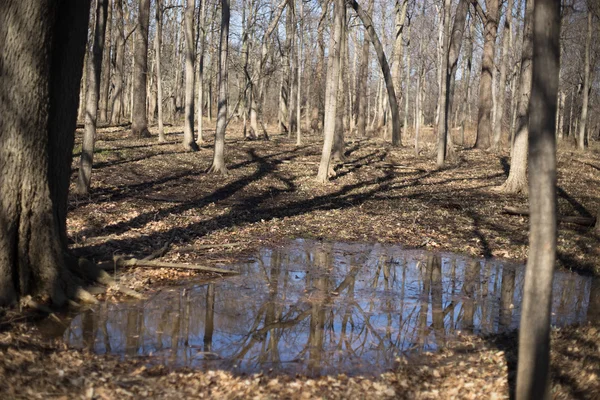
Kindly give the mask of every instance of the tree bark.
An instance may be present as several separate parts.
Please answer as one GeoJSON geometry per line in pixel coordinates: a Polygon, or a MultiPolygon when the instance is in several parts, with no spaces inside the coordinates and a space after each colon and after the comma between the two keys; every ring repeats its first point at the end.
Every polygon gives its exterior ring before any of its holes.
{"type": "Polygon", "coordinates": [[[461,114],[461,132],[460,134],[461,146],[465,146],[464,136],[467,120],[471,116],[466,112],[470,110],[469,106],[471,90],[470,85],[472,65],[473,49],[473,40],[475,32],[475,24],[474,17],[472,14],[469,20],[469,38],[468,38],[465,50],[466,64],[464,78],[464,99],[461,114]]]}
{"type": "Polygon", "coordinates": [[[403,40],[403,36],[405,25],[408,6],[408,0],[395,0],[395,29],[394,54],[392,62],[392,79],[394,83],[398,103],[400,103],[401,99],[403,62],[403,51],[404,45],[403,40]]]}
{"type": "Polygon", "coordinates": [[[502,41],[502,45],[500,58],[501,62],[500,69],[499,91],[496,109],[496,123],[494,127],[493,143],[492,146],[495,151],[499,151],[502,134],[502,128],[504,117],[506,90],[507,73],[509,56],[511,50],[509,38],[512,27],[512,14],[513,2],[512,0],[508,0],[507,9],[505,15],[504,29],[502,41]]]}
{"type": "MultiPolygon", "coordinates": [[[[301,91],[302,83],[302,65],[304,40],[304,1],[299,0],[300,5],[299,10],[299,17],[300,25],[298,35],[298,41],[299,43],[297,51],[297,58],[296,62],[297,68],[297,88],[296,92],[297,96],[297,108],[296,110],[297,114],[296,118],[297,122],[297,130],[296,145],[299,146],[302,144],[301,131],[301,105],[302,95],[301,91]]],[[[306,107],[306,112],[308,116],[308,107],[306,107]]]]}
{"type": "Polygon", "coordinates": [[[524,27],[523,44],[519,88],[517,125],[509,175],[506,181],[499,189],[506,193],[522,193],[527,191],[527,169],[528,135],[529,103],[531,94],[532,78],[533,36],[533,18],[534,0],[526,0],[526,7],[524,27]]]}
{"type": "Polygon", "coordinates": [[[227,170],[224,157],[225,143],[225,133],[227,126],[228,94],[227,90],[228,86],[228,44],[230,17],[230,0],[221,0],[221,27],[219,49],[219,67],[218,74],[219,96],[217,120],[215,137],[214,154],[212,166],[208,170],[209,173],[216,173],[227,174],[227,170]]]}
{"type": "Polygon", "coordinates": [[[369,34],[369,36],[375,50],[382,72],[387,90],[389,105],[391,110],[392,120],[392,146],[401,146],[401,126],[399,110],[389,66],[382,46],[373,26],[373,23],[370,17],[358,4],[355,0],[346,0],[347,4],[354,9],[369,34]]]}
{"type": "Polygon", "coordinates": [[[204,96],[204,77],[205,73],[204,63],[206,43],[206,25],[207,21],[206,18],[207,0],[200,0],[201,13],[199,19],[198,25],[199,33],[199,51],[197,64],[198,66],[198,86],[197,109],[198,128],[197,143],[200,147],[204,142],[203,133],[204,96]]]}
{"type": "Polygon", "coordinates": [[[94,35],[90,60],[88,64],[89,70],[87,74],[88,81],[87,85],[86,98],[85,125],[80,159],[79,172],[76,190],[78,194],[88,194],[90,186],[96,131],[99,100],[99,93],[101,82],[101,70],[103,62],[103,58],[107,17],[108,0],[96,0],[96,6],[94,35]]]}
{"type": "Polygon", "coordinates": [[[492,133],[492,108],[493,104],[492,95],[492,73],[494,66],[494,52],[496,36],[498,24],[498,16],[499,0],[486,0],[486,17],[484,23],[484,47],[482,57],[482,68],[480,80],[477,136],[475,144],[475,148],[482,149],[486,149],[490,147],[490,137],[492,133]]]}
{"type": "Polygon", "coordinates": [[[588,115],[589,93],[591,87],[590,78],[590,51],[592,35],[592,14],[591,10],[588,10],[587,23],[587,31],[585,48],[584,69],[583,99],[582,103],[581,116],[579,125],[578,144],[578,148],[583,151],[587,145],[585,138],[588,115]]]}
{"type": "Polygon", "coordinates": [[[115,125],[120,123],[123,110],[123,94],[124,62],[125,39],[124,26],[123,0],[114,0],[117,14],[116,20],[118,31],[115,46],[115,72],[113,75],[113,82],[114,90],[112,98],[111,117],[111,123],[115,125]]]}
{"type": "Polygon", "coordinates": [[[25,295],[48,296],[56,306],[64,305],[68,298],[76,298],[83,294],[67,264],[66,210],[71,158],[77,114],[78,92],[80,86],[87,33],[90,2],[82,0],[65,0],[60,2],[48,0],[7,0],[0,3],[0,62],[2,69],[0,76],[0,181],[0,306],[12,305],[25,295]]]}
{"type": "Polygon", "coordinates": [[[112,40],[112,16],[113,0],[107,0],[106,23],[104,39],[105,38],[101,72],[99,106],[99,119],[103,122],[108,122],[108,110],[110,89],[111,67],[110,52],[112,40]]]}
{"type": "Polygon", "coordinates": [[[442,167],[445,163],[447,146],[447,142],[449,131],[448,127],[449,85],[449,43],[450,39],[448,33],[450,24],[451,12],[451,0],[445,0],[442,13],[443,33],[443,47],[442,64],[442,79],[440,89],[440,100],[438,103],[440,112],[440,116],[438,126],[438,135],[437,158],[436,162],[438,167],[442,167]]]}
{"type": "Polygon", "coordinates": [[[140,0],[138,18],[137,40],[134,55],[133,82],[132,130],[132,136],[138,138],[149,137],[146,101],[147,101],[147,64],[148,42],[148,32],[150,9],[150,0],[140,0]]]}
{"type": "Polygon", "coordinates": [[[333,173],[331,166],[331,152],[334,140],[336,120],[337,98],[341,58],[342,36],[345,17],[345,5],[344,0],[334,0],[334,17],[332,33],[330,39],[329,53],[330,61],[330,66],[327,71],[327,81],[325,103],[324,142],[320,165],[318,170],[317,181],[322,183],[326,183],[328,179],[333,173]]]}
{"type": "MultiPolygon", "coordinates": [[[[365,27],[363,35],[363,42],[361,52],[361,58],[359,72],[357,75],[359,80],[356,85],[357,89],[356,101],[357,103],[357,131],[358,137],[366,137],[366,128],[368,116],[367,97],[368,96],[367,89],[368,77],[369,55],[369,46],[370,42],[367,30],[365,27]]],[[[371,17],[374,5],[374,0],[369,0],[366,14],[371,17]]]]}
{"type": "Polygon", "coordinates": [[[555,119],[557,107],[558,80],[560,53],[559,47],[560,29],[560,2],[553,0],[535,0],[533,38],[533,79],[531,96],[529,128],[530,212],[529,254],[525,276],[524,291],[519,338],[519,351],[516,396],[517,400],[549,398],[550,346],[550,331],[553,276],[556,256],[556,166],[555,119]]]}
{"type": "Polygon", "coordinates": [[[342,33],[340,53],[340,72],[338,76],[338,84],[335,128],[334,139],[332,149],[332,160],[341,162],[345,161],[344,122],[343,118],[346,102],[346,96],[344,88],[344,76],[348,75],[346,71],[347,67],[348,40],[348,34],[346,16],[345,11],[342,29],[342,33]]]}
{"type": "Polygon", "coordinates": [[[159,135],[158,141],[162,143],[166,142],[166,138],[164,134],[163,109],[163,96],[162,73],[161,69],[162,49],[163,21],[163,11],[162,0],[156,0],[155,21],[156,25],[155,42],[155,69],[157,89],[157,97],[158,137],[159,135]]]}
{"type": "Polygon", "coordinates": [[[194,22],[195,6],[195,0],[186,0],[184,20],[185,32],[185,114],[183,144],[184,151],[198,151],[199,149],[194,138],[194,104],[195,72],[194,66],[195,58],[194,22]]]}

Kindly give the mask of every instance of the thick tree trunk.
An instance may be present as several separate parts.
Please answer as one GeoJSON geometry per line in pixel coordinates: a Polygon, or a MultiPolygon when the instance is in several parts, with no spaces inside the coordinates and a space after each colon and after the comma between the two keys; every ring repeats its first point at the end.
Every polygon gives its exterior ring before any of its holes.
{"type": "Polygon", "coordinates": [[[115,72],[113,75],[113,80],[114,90],[112,98],[111,117],[111,123],[115,125],[120,123],[123,110],[123,89],[124,67],[124,60],[125,40],[123,6],[123,0],[114,0],[117,13],[117,20],[116,18],[118,32],[115,45],[115,72]]]}
{"type": "Polygon", "coordinates": [[[218,74],[219,96],[217,120],[215,139],[213,163],[207,172],[216,173],[227,174],[227,170],[224,157],[225,143],[225,133],[227,125],[228,95],[227,89],[228,71],[228,44],[230,17],[230,0],[221,0],[221,27],[219,49],[219,67],[218,74]]]}
{"type": "Polygon", "coordinates": [[[322,154],[317,177],[318,182],[325,183],[333,173],[331,166],[331,152],[334,140],[336,120],[337,100],[342,48],[342,41],[343,29],[346,13],[346,9],[344,0],[334,0],[334,19],[332,33],[330,39],[329,54],[330,60],[327,72],[327,83],[325,101],[324,143],[322,154]]]}
{"type": "Polygon", "coordinates": [[[511,165],[509,175],[506,181],[500,188],[501,191],[508,193],[519,193],[527,191],[527,169],[528,135],[529,103],[531,94],[532,76],[533,40],[533,18],[534,0],[527,0],[524,25],[523,46],[519,87],[518,108],[518,119],[511,161],[511,165]]]}
{"type": "Polygon", "coordinates": [[[344,12],[344,17],[342,30],[340,64],[340,72],[338,76],[338,84],[337,101],[336,118],[334,140],[332,148],[332,155],[331,157],[333,161],[345,161],[344,122],[344,114],[346,102],[346,92],[344,84],[344,76],[348,76],[347,71],[348,35],[346,16],[344,12]]]}
{"type": "Polygon", "coordinates": [[[147,97],[147,72],[148,32],[150,9],[150,0],[140,0],[138,17],[137,40],[135,47],[134,57],[133,80],[132,130],[132,135],[137,138],[146,137],[151,137],[148,130],[147,109],[146,105],[147,97]]]}
{"type": "Polygon", "coordinates": [[[297,130],[298,121],[297,116],[297,96],[298,89],[297,72],[298,66],[296,53],[298,52],[296,44],[296,17],[295,0],[289,0],[288,7],[288,20],[286,20],[286,42],[288,33],[289,35],[289,46],[288,51],[289,72],[288,109],[288,116],[287,120],[288,132],[288,137],[291,138],[294,131],[297,130]]]}
{"type": "Polygon", "coordinates": [[[159,138],[158,141],[162,143],[167,141],[164,134],[163,111],[163,98],[162,75],[161,67],[162,51],[163,17],[163,11],[162,0],[156,0],[155,21],[156,25],[155,42],[155,67],[157,90],[157,100],[158,134],[159,138]]]}
{"type": "Polygon", "coordinates": [[[460,52],[462,45],[465,28],[465,24],[469,6],[468,0],[460,0],[457,7],[451,33],[450,40],[448,60],[448,75],[449,73],[448,94],[447,98],[449,112],[453,111],[453,106],[455,87],[456,73],[458,69],[458,63],[460,52]]]}
{"type": "Polygon", "coordinates": [[[87,194],[90,188],[96,132],[101,74],[101,70],[103,62],[103,57],[107,17],[108,0],[96,0],[96,6],[94,35],[90,60],[88,64],[89,68],[87,75],[88,80],[87,84],[86,101],[85,124],[76,191],[80,194],[87,194]]]}
{"type": "Polygon", "coordinates": [[[589,92],[591,87],[590,80],[590,51],[593,27],[592,22],[592,13],[590,9],[588,12],[587,25],[587,32],[585,48],[584,69],[583,99],[582,103],[580,123],[579,123],[578,146],[579,150],[584,150],[587,145],[585,138],[588,116],[589,92]]]}
{"type": "Polygon", "coordinates": [[[0,180],[0,305],[11,305],[27,294],[49,296],[55,305],[63,305],[69,297],[81,295],[71,272],[67,267],[65,253],[67,249],[66,226],[67,198],[78,98],[87,33],[90,2],[81,0],[65,0],[60,2],[47,0],[7,0],[0,3],[0,64],[3,70],[0,76],[0,180]]]}
{"type": "Polygon", "coordinates": [[[194,138],[194,103],[195,71],[194,67],[195,57],[194,22],[195,6],[195,0],[186,0],[184,20],[185,32],[185,116],[184,127],[183,146],[186,151],[196,151],[199,149],[194,138]]]}
{"type": "Polygon", "coordinates": [[[486,14],[486,19],[484,29],[484,47],[482,55],[482,68],[480,80],[478,117],[477,136],[475,144],[475,148],[482,149],[486,149],[490,147],[490,137],[492,133],[492,108],[493,104],[492,95],[492,73],[494,66],[495,43],[498,24],[498,16],[499,0],[489,0],[485,2],[487,7],[486,14]]]}
{"type": "Polygon", "coordinates": [[[504,117],[506,90],[507,73],[509,56],[511,50],[509,38],[512,27],[512,14],[513,2],[512,0],[508,0],[507,10],[505,14],[505,18],[501,52],[500,58],[501,62],[500,69],[500,73],[499,90],[496,108],[496,123],[494,127],[493,143],[492,146],[495,151],[499,151],[502,134],[502,128],[504,117]]]}
{"type": "Polygon", "coordinates": [[[387,90],[387,95],[391,111],[392,121],[392,146],[401,146],[401,124],[399,110],[389,66],[382,46],[373,26],[373,23],[370,17],[358,4],[355,0],[346,0],[347,4],[354,9],[369,34],[369,36],[375,50],[382,72],[387,90]]]}
{"type": "Polygon", "coordinates": [[[524,291],[519,338],[519,350],[516,400],[549,398],[550,348],[550,334],[552,287],[556,255],[556,201],[556,165],[555,122],[557,103],[559,64],[560,12],[560,2],[553,0],[535,0],[533,39],[533,79],[531,97],[529,127],[530,213],[529,254],[525,276],[524,291]]]}
{"type": "Polygon", "coordinates": [[[106,15],[105,41],[103,47],[104,47],[101,71],[99,106],[99,119],[103,122],[108,122],[108,110],[110,89],[111,67],[110,52],[112,40],[112,16],[113,0],[107,0],[108,3],[106,15]]]}
{"type": "Polygon", "coordinates": [[[201,13],[198,24],[198,28],[200,32],[198,32],[199,38],[199,51],[197,64],[198,66],[198,83],[197,112],[198,128],[197,143],[199,146],[204,143],[203,130],[204,100],[204,79],[205,71],[204,64],[206,44],[206,25],[207,21],[206,18],[207,0],[200,0],[201,13]]]}

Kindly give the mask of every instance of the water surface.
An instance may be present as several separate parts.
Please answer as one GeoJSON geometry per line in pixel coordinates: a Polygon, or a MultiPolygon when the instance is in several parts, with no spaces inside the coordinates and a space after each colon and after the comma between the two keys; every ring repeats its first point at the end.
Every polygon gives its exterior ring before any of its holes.
{"type": "MultiPolygon", "coordinates": [[[[520,316],[524,274],[524,267],[493,260],[475,260],[449,254],[438,254],[386,245],[327,243],[298,239],[285,247],[261,250],[257,257],[235,267],[241,275],[213,282],[163,290],[142,301],[103,304],[72,319],[63,336],[70,346],[124,356],[149,356],[149,362],[203,369],[222,368],[238,372],[270,371],[316,375],[332,373],[376,374],[392,368],[398,355],[432,351],[451,343],[461,333],[487,334],[516,329],[520,316]]],[[[600,285],[591,279],[573,274],[557,273],[555,277],[552,324],[562,326],[598,318],[600,285]]]]}

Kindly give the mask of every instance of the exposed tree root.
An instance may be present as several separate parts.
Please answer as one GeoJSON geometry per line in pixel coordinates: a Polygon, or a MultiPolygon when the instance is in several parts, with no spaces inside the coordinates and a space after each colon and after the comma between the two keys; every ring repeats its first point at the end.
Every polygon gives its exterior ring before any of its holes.
{"type": "Polygon", "coordinates": [[[219,268],[199,265],[179,264],[153,261],[142,259],[142,260],[134,258],[128,259],[124,259],[120,257],[115,257],[114,263],[104,263],[97,266],[102,270],[106,269],[109,270],[115,266],[120,268],[127,267],[158,268],[167,268],[180,269],[193,270],[201,272],[215,273],[225,275],[237,275],[238,271],[227,270],[219,268]]]}
{"type": "Polygon", "coordinates": [[[213,163],[210,168],[205,172],[208,174],[215,174],[228,175],[228,170],[225,165],[218,165],[214,163],[213,163]]]}
{"type": "MultiPolygon", "coordinates": [[[[99,266],[82,257],[78,263],[80,272],[81,272],[86,280],[104,285],[127,296],[129,296],[138,299],[144,299],[143,295],[133,290],[126,288],[119,284],[107,273],[99,266]]],[[[96,301],[94,297],[90,293],[86,291],[87,295],[96,301]]]]}

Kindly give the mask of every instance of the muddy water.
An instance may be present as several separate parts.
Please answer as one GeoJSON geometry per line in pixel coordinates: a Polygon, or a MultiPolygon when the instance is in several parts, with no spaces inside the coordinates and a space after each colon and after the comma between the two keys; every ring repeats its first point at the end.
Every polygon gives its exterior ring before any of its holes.
{"type": "MultiPolygon", "coordinates": [[[[448,254],[435,254],[393,246],[332,243],[296,240],[287,247],[263,250],[256,258],[236,267],[242,275],[209,283],[159,291],[144,301],[102,305],[70,320],[63,337],[71,347],[88,348],[99,353],[111,353],[125,356],[149,356],[150,362],[204,369],[222,368],[239,372],[271,371],[317,375],[326,373],[373,374],[392,368],[397,356],[435,350],[456,339],[459,333],[471,332],[481,334],[500,332],[516,328],[519,320],[524,274],[522,266],[504,264],[497,261],[474,260],[448,254]]],[[[558,326],[579,323],[598,318],[598,300],[600,289],[598,282],[573,274],[557,273],[554,285],[553,324],[558,326]]]]}

